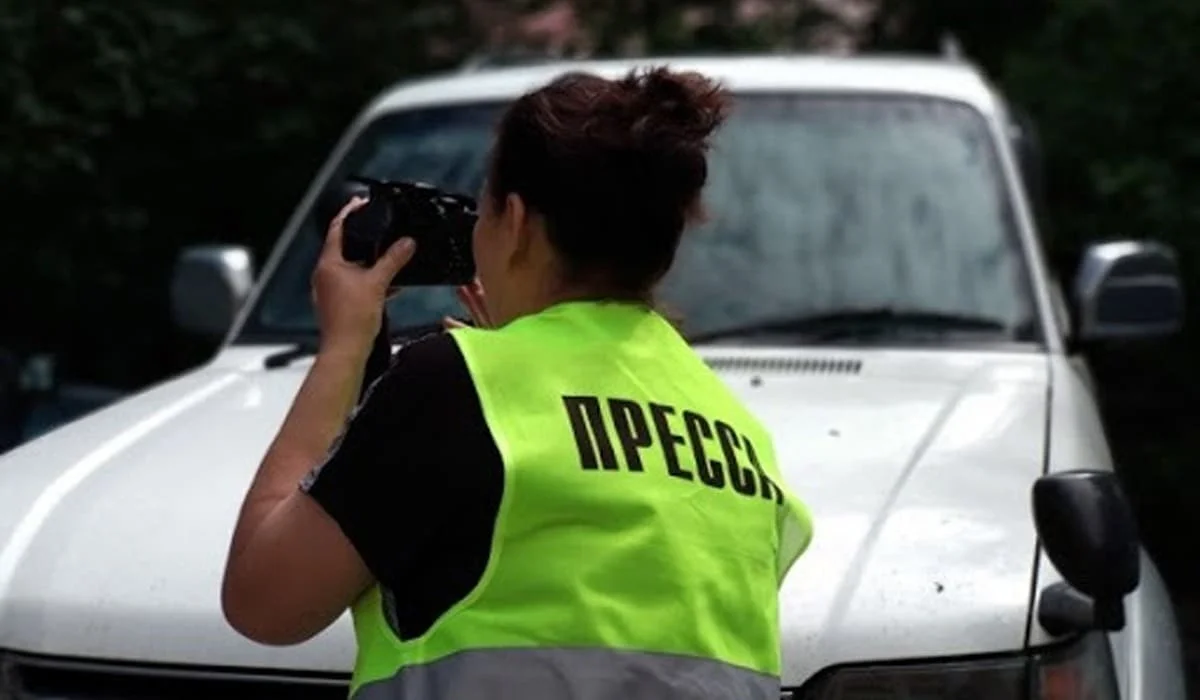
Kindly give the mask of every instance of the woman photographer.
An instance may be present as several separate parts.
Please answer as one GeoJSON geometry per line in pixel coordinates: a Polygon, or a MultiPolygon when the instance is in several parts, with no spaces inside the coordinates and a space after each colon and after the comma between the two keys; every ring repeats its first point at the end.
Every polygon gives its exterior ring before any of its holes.
{"type": "Polygon", "coordinates": [[[341,222],[355,201],[334,220],[312,281],[321,330],[320,351],[246,497],[231,547],[222,596],[226,617],[243,635],[266,644],[292,644],[311,638],[352,608],[359,647],[351,693],[358,698],[761,698],[778,700],[780,661],[777,585],[812,537],[808,514],[780,478],[770,436],[653,306],[653,289],[670,267],[685,226],[699,214],[710,137],[726,116],[728,98],[718,85],[697,74],[656,69],[615,80],[571,73],[514,101],[499,123],[473,241],[479,284],[459,291],[478,327],[458,327],[405,345],[352,411],[382,313],[387,283],[413,254],[412,240],[402,239],[370,270],[347,263],[340,255],[341,222]]]}

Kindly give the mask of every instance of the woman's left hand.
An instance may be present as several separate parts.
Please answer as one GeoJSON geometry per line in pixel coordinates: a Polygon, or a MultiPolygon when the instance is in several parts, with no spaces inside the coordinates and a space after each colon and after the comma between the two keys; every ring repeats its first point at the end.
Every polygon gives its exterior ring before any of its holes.
{"type": "MultiPolygon", "coordinates": [[[[475,279],[470,284],[458,287],[455,292],[459,300],[470,316],[473,325],[477,328],[490,328],[494,326],[487,309],[483,288],[479,280],[475,279]]],[[[443,324],[446,330],[468,327],[468,325],[452,317],[444,317],[443,324]]]]}
{"type": "Polygon", "coordinates": [[[326,239],[311,280],[313,296],[323,350],[334,350],[367,354],[379,329],[390,282],[411,258],[415,250],[415,242],[409,237],[401,237],[369,269],[345,260],[342,254],[343,222],[348,214],[364,205],[367,199],[356,197],[337,214],[330,224],[326,239]]]}

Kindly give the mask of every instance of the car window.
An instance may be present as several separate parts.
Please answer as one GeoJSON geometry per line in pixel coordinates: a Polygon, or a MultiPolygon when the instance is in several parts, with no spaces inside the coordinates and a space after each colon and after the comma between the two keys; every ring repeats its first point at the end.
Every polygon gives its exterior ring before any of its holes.
{"type": "Polygon", "coordinates": [[[692,327],[704,329],[742,323],[749,318],[890,305],[999,319],[1015,326],[1027,321],[1032,309],[1023,291],[1022,262],[985,122],[965,106],[912,100],[808,99],[780,98],[760,99],[724,129],[714,151],[706,197],[712,221],[691,233],[664,288],[664,296],[680,304],[692,327]]]}
{"type": "MultiPolygon", "coordinates": [[[[704,199],[709,220],[686,234],[675,264],[660,290],[663,301],[682,317],[688,331],[698,332],[785,315],[885,305],[993,319],[1013,327],[1036,327],[1026,267],[991,133],[983,116],[968,106],[943,100],[901,96],[820,95],[815,94],[737,95],[731,118],[716,137],[704,199]]],[[[480,104],[413,110],[383,116],[367,126],[336,170],[333,184],[350,175],[419,180],[474,195],[482,184],[493,127],[503,105],[480,104]]],[[[325,220],[316,208],[306,218],[244,326],[241,340],[316,333],[308,283],[325,220]]],[[[450,289],[406,289],[388,308],[396,327],[433,322],[443,315],[460,312],[450,289]]]]}

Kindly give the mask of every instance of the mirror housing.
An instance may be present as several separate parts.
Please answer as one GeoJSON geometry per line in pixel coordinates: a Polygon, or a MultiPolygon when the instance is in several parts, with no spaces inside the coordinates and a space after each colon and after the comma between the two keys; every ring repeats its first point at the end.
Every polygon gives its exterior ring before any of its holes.
{"type": "Polygon", "coordinates": [[[1050,633],[1057,634],[1088,629],[1119,630],[1125,626],[1124,598],[1136,589],[1140,580],[1140,544],[1133,512],[1114,473],[1106,471],[1069,471],[1040,477],[1034,485],[1032,495],[1035,526],[1045,552],[1065,581],[1044,590],[1038,609],[1039,621],[1050,633]]]}
{"type": "Polygon", "coordinates": [[[1075,279],[1074,298],[1077,321],[1075,330],[1078,341],[1156,337],[1174,334],[1182,327],[1184,312],[1184,298],[1176,255],[1170,247],[1158,242],[1128,240],[1091,244],[1085,251],[1075,279]]]}
{"type": "Polygon", "coordinates": [[[170,301],[174,323],[185,331],[212,338],[219,338],[228,331],[253,288],[254,282],[253,256],[247,247],[224,245],[201,245],[184,248],[177,259],[170,287],[170,301]]]}

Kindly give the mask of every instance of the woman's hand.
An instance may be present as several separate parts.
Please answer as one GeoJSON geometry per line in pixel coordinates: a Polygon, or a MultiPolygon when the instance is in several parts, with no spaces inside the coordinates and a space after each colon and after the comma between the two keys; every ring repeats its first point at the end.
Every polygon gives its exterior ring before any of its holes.
{"type": "Polygon", "coordinates": [[[411,258],[415,249],[415,242],[409,237],[400,238],[368,269],[343,259],[342,250],[343,222],[348,214],[366,204],[366,198],[356,197],[333,218],[324,245],[311,279],[313,299],[320,331],[321,350],[368,354],[379,328],[390,281],[411,258]]]}
{"type": "MultiPolygon", "coordinates": [[[[475,327],[480,328],[489,328],[493,326],[485,304],[484,290],[477,279],[470,284],[458,287],[456,293],[460,302],[467,311],[475,327]]],[[[468,325],[450,317],[445,317],[442,322],[447,329],[462,328],[468,325]]]]}

